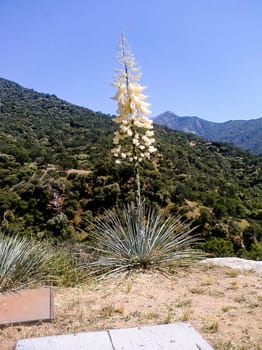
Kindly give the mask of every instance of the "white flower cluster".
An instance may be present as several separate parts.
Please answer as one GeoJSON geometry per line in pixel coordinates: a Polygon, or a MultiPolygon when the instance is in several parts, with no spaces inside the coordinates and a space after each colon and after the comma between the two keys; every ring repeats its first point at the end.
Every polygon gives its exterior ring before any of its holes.
{"type": "Polygon", "coordinates": [[[151,113],[149,109],[149,103],[143,101],[148,97],[141,92],[146,88],[141,86],[138,82],[140,75],[136,73],[138,70],[135,66],[134,58],[130,50],[126,50],[126,40],[122,35],[122,39],[120,47],[121,51],[120,60],[125,69],[119,70],[120,75],[116,77],[114,84],[117,88],[117,94],[112,98],[118,102],[117,117],[113,120],[120,125],[119,130],[115,132],[113,142],[116,147],[112,149],[113,155],[117,158],[115,163],[120,164],[122,160],[133,162],[141,162],[145,159],[150,159],[151,155],[158,150],[153,145],[155,141],[152,123],[153,121],[144,116],[151,113]]]}

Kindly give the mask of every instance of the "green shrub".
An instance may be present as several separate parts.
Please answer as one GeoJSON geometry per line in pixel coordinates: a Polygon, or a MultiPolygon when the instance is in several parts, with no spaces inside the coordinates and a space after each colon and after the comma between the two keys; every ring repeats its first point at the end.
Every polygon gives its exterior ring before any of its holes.
{"type": "Polygon", "coordinates": [[[84,276],[83,272],[77,268],[77,260],[75,255],[73,255],[64,248],[58,250],[54,250],[51,257],[49,262],[45,265],[46,277],[46,282],[53,285],[57,286],[61,286],[68,287],[73,286],[83,281],[84,276]]]}
{"type": "Polygon", "coordinates": [[[213,237],[204,243],[200,243],[199,245],[205,252],[209,253],[213,256],[218,257],[226,257],[233,256],[235,255],[234,251],[233,244],[231,241],[220,238],[213,237]]]}
{"type": "Polygon", "coordinates": [[[253,260],[262,261],[262,243],[252,243],[249,250],[243,249],[244,250],[240,250],[239,255],[240,257],[253,260]]]}

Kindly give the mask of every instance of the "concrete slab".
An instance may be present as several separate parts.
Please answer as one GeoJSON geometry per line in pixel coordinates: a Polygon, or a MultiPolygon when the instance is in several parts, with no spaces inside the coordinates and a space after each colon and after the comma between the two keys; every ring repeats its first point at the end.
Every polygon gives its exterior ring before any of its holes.
{"type": "Polygon", "coordinates": [[[80,333],[76,334],[64,335],[26,339],[18,341],[15,350],[113,350],[112,344],[109,336],[107,331],[101,331],[99,332],[80,333]]]}
{"type": "Polygon", "coordinates": [[[110,330],[111,339],[115,350],[135,350],[139,349],[156,350],[211,350],[213,349],[195,329],[188,323],[177,323],[173,324],[170,324],[146,327],[125,329],[110,330]]]}
{"type": "Polygon", "coordinates": [[[17,342],[15,350],[92,350],[168,350],[214,350],[208,342],[188,323],[176,323],[172,324],[160,325],[154,326],[112,330],[106,331],[94,332],[55,336],[26,339],[20,340],[17,342]]]}
{"type": "Polygon", "coordinates": [[[28,322],[52,320],[54,317],[54,313],[53,292],[52,288],[41,288],[37,289],[32,289],[22,290],[17,293],[5,294],[0,294],[0,325],[20,323],[28,322]]]}

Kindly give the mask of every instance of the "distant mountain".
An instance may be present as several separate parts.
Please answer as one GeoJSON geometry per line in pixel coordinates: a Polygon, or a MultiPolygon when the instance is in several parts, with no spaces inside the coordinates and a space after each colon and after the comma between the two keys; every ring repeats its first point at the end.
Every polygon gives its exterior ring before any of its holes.
{"type": "Polygon", "coordinates": [[[204,120],[195,116],[185,116],[181,117],[169,111],[167,111],[154,118],[154,122],[159,125],[167,126],[168,128],[198,135],[208,140],[231,143],[245,150],[248,150],[254,153],[262,154],[262,118],[247,120],[233,120],[222,123],[217,123],[204,120]]]}

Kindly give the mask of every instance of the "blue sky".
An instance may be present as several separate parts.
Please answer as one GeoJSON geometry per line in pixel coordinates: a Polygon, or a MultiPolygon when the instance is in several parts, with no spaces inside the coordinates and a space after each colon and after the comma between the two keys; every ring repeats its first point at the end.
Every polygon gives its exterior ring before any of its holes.
{"type": "Polygon", "coordinates": [[[114,70],[117,66],[116,53],[122,25],[123,26],[131,48],[143,73],[141,83],[146,86],[153,117],[169,109],[180,116],[193,115],[212,121],[221,122],[233,119],[249,119],[262,117],[262,0],[57,0],[0,0],[0,31],[1,35],[0,76],[37,91],[53,94],[75,104],[84,106],[97,111],[114,114],[116,110],[116,103],[109,98],[115,93],[112,85],[114,70]]]}

